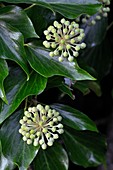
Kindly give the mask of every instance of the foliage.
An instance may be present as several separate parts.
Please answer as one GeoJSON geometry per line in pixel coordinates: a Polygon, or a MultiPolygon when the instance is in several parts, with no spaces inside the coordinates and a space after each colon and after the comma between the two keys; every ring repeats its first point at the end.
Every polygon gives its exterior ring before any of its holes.
{"type": "MultiPolygon", "coordinates": [[[[100,20],[95,19],[99,11],[103,9],[103,3],[96,0],[77,0],[76,2],[73,0],[52,1],[48,0],[15,0],[2,0],[0,3],[0,128],[0,170],[12,170],[16,168],[20,170],[26,170],[31,164],[35,170],[39,169],[40,170],[68,170],[70,160],[75,164],[85,167],[96,166],[103,163],[105,165],[106,141],[102,134],[99,133],[95,124],[87,115],[76,109],[61,103],[60,98],[62,95],[68,95],[72,100],[76,100],[73,91],[79,89],[84,95],[88,94],[91,90],[95,92],[97,96],[101,96],[101,90],[99,82],[110,70],[112,57],[111,50],[109,43],[106,37],[107,17],[104,17],[105,13],[99,14],[102,15],[100,20]],[[22,135],[19,133],[20,125],[19,121],[23,116],[26,109],[43,102],[43,105],[50,104],[51,108],[56,110],[62,117],[62,123],[64,127],[64,133],[56,140],[52,146],[48,146],[46,150],[44,150],[38,146],[29,145],[22,139],[22,135]],[[46,38],[43,32],[55,21],[59,22],[63,18],[70,21],[78,21],[80,28],[84,29],[85,35],[84,41],[87,47],[80,51],[80,55],[71,62],[65,59],[62,62],[58,61],[58,57],[50,57],[49,53],[52,49],[48,49],[43,46],[43,42],[46,38]],[[50,93],[53,88],[59,89],[59,94],[57,101],[53,98],[51,103],[48,95],[42,102],[40,96],[43,98],[43,94],[50,93]],[[83,23],[82,19],[88,15],[90,17],[87,22],[83,23]],[[97,22],[95,24],[92,20],[97,22]]],[[[54,90],[54,95],[56,95],[54,90]]]]}

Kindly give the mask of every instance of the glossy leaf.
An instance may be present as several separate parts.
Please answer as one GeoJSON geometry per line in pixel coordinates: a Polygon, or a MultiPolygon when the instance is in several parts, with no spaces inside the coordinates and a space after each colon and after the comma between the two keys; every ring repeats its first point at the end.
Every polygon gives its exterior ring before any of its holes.
{"type": "Polygon", "coordinates": [[[16,0],[17,1],[15,2],[15,0],[3,0],[2,2],[15,3],[33,3],[43,6],[47,7],[45,8],[51,8],[49,9],[56,11],[54,12],[58,12],[64,16],[68,18],[73,19],[79,15],[83,13],[87,13],[91,15],[95,13],[99,10],[100,6],[100,4],[96,0],[91,2],[91,0],[90,1],[88,0],[84,3],[84,1],[78,0],[76,2],[73,0],[67,0],[69,1],[65,0],[60,1],[54,0],[56,1],[46,0],[41,1],[39,0],[16,0]]]}
{"type": "Polygon", "coordinates": [[[35,72],[32,72],[31,76],[30,74],[30,78],[29,81],[26,81],[26,77],[23,71],[18,67],[14,68],[12,68],[8,77],[6,78],[5,82],[5,86],[7,99],[9,104],[7,105],[4,103],[2,103],[0,115],[0,123],[1,123],[8,117],[12,114],[25,98],[30,95],[37,95],[39,94],[45,89],[47,80],[46,79],[35,72]]]}
{"type": "Polygon", "coordinates": [[[7,76],[8,74],[8,67],[6,61],[2,59],[0,59],[0,98],[6,103],[8,103],[6,97],[3,84],[4,80],[7,76]]]}
{"type": "Polygon", "coordinates": [[[101,88],[98,82],[94,81],[82,81],[80,82],[75,82],[75,85],[74,83],[73,87],[78,89],[85,95],[89,93],[91,89],[97,96],[101,96],[102,95],[101,88]]]}
{"type": "Polygon", "coordinates": [[[88,95],[86,94],[90,93],[90,90],[86,84],[82,81],[81,82],[77,81],[78,82],[74,82],[76,83],[72,86],[75,88],[79,90],[84,94],[82,95],[88,95]]]}
{"type": "Polygon", "coordinates": [[[26,14],[20,7],[14,6],[7,6],[0,9],[0,21],[4,21],[12,26],[16,28],[23,34],[25,38],[38,37],[35,31],[32,23],[26,14]]]}
{"type": "Polygon", "coordinates": [[[61,92],[63,92],[63,93],[68,95],[69,96],[70,96],[74,101],[75,97],[72,92],[72,89],[68,86],[63,83],[62,82],[61,86],[58,87],[61,92]]]}
{"type": "Polygon", "coordinates": [[[60,76],[54,76],[49,78],[48,77],[47,87],[46,88],[48,89],[56,87],[59,87],[62,83],[64,80],[64,78],[60,76]]]}
{"type": "Polygon", "coordinates": [[[51,5],[56,13],[57,12],[58,12],[64,16],[70,19],[74,19],[78,16],[85,13],[91,15],[95,13],[99,10],[100,6],[99,4],[93,5],[92,4],[86,5],[87,4],[82,5],[70,3],[68,4],[69,3],[65,4],[65,3],[60,4],[56,3],[57,4],[51,4],[51,5]]]}
{"type": "Polygon", "coordinates": [[[95,69],[98,74],[98,79],[101,79],[109,73],[112,65],[112,53],[111,48],[109,44],[111,43],[109,41],[106,37],[103,42],[101,44],[91,48],[88,48],[81,57],[80,60],[84,61],[91,67],[95,69]]]}
{"type": "Polygon", "coordinates": [[[2,152],[2,148],[1,141],[0,142],[0,170],[12,170],[14,167],[12,162],[5,157],[4,156],[2,152]]]}
{"type": "Polygon", "coordinates": [[[22,68],[26,73],[29,78],[29,72],[27,63],[26,59],[26,55],[24,49],[24,40],[22,34],[15,29],[10,26],[11,25],[7,25],[3,22],[0,22],[0,58],[5,59],[13,60],[14,61],[22,67],[22,68]]]}
{"type": "Polygon", "coordinates": [[[69,162],[68,161],[68,157],[66,152],[63,148],[62,145],[61,145],[57,143],[55,143],[52,147],[48,147],[48,149],[43,151],[44,150],[40,150],[36,157],[34,161],[33,160],[34,169],[39,170],[54,170],[52,169],[57,170],[68,170],[68,166],[69,162]]]}
{"type": "Polygon", "coordinates": [[[56,16],[53,12],[53,11],[50,10],[45,7],[39,6],[40,5],[35,5],[30,8],[26,8],[25,11],[31,20],[36,31],[39,36],[42,37],[43,35],[43,31],[47,29],[47,27],[53,23],[54,21],[55,19],[56,21],[56,16]]]}
{"type": "Polygon", "coordinates": [[[55,109],[60,113],[63,118],[63,123],[68,126],[74,129],[79,130],[86,130],[97,131],[96,125],[94,123],[89,117],[88,119],[88,116],[77,110],[69,106],[61,104],[55,104],[50,106],[55,109]]]}
{"type": "Polygon", "coordinates": [[[73,163],[80,165],[84,167],[96,166],[102,163],[105,163],[105,157],[106,147],[105,140],[100,134],[92,132],[81,132],[75,131],[73,132],[72,130],[68,131],[65,130],[65,134],[63,135],[64,143],[70,158],[73,163]]]}
{"type": "Polygon", "coordinates": [[[20,110],[15,113],[3,124],[1,128],[0,135],[2,146],[2,151],[5,157],[13,163],[19,167],[19,170],[26,170],[36,155],[39,149],[39,146],[35,147],[32,145],[28,145],[22,140],[22,136],[20,135],[18,131],[20,127],[19,121],[21,118],[23,114],[23,110],[20,110]]]}
{"type": "MultiPolygon", "coordinates": [[[[107,18],[103,17],[102,17],[100,21],[96,21],[96,24],[92,26],[90,26],[87,24],[86,23],[84,27],[85,31],[85,41],[87,45],[87,47],[93,47],[98,45],[101,44],[104,39],[106,35],[107,25],[108,25],[107,20],[107,18]]],[[[91,16],[91,19],[90,17],[89,22],[94,19],[97,14],[93,15],[95,16],[91,16]]]]}
{"type": "Polygon", "coordinates": [[[74,64],[67,61],[63,62],[62,63],[57,60],[57,57],[52,58],[49,56],[49,52],[44,50],[44,48],[40,48],[40,47],[33,46],[29,44],[28,47],[26,47],[27,58],[30,65],[34,70],[40,74],[45,77],[52,77],[50,76],[58,75],[68,77],[75,80],[87,80],[85,79],[91,80],[95,80],[91,75],[84,70],[79,67],[76,61],[74,66],[74,64]]]}

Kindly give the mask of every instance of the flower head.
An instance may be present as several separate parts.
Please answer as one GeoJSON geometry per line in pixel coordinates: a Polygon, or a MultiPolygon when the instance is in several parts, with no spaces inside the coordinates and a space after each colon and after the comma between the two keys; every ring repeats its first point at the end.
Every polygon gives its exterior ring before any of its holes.
{"type": "Polygon", "coordinates": [[[78,50],[85,48],[86,46],[86,44],[82,42],[83,39],[85,35],[84,30],[79,28],[79,24],[73,21],[73,22],[68,21],[63,18],[64,19],[61,19],[60,23],[56,21],[54,21],[53,26],[49,26],[47,30],[44,31],[44,33],[46,37],[47,40],[43,42],[43,45],[47,48],[53,48],[54,50],[55,51],[51,51],[49,54],[51,57],[58,56],[60,57],[58,58],[60,62],[64,60],[64,58],[67,58],[71,63],[73,60],[75,56],[76,58],[79,54],[78,50]]]}
{"type": "Polygon", "coordinates": [[[56,110],[52,109],[47,105],[44,107],[41,105],[39,104],[35,107],[29,107],[27,112],[26,110],[23,117],[20,121],[21,127],[19,130],[19,134],[20,132],[23,136],[23,140],[27,142],[27,144],[32,144],[35,146],[41,145],[42,149],[46,149],[47,147],[47,145],[52,147],[54,140],[59,138],[59,134],[61,134],[64,132],[63,127],[63,125],[59,122],[63,119],[62,118],[56,110]]]}

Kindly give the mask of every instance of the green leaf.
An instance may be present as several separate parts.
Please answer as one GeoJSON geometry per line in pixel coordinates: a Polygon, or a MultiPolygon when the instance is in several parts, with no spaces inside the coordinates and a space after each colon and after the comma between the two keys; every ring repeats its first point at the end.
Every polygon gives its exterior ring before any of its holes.
{"type": "Polygon", "coordinates": [[[29,7],[25,9],[25,11],[31,20],[36,31],[39,36],[41,37],[43,36],[43,32],[46,28],[47,30],[48,25],[51,25],[54,20],[56,20],[56,16],[53,12],[53,11],[50,10],[45,7],[40,6],[38,5],[34,5],[36,6],[32,6],[30,9],[29,7]]]}
{"type": "Polygon", "coordinates": [[[55,1],[47,0],[41,0],[43,1],[39,0],[16,0],[17,1],[13,0],[2,0],[2,2],[15,3],[33,3],[43,6],[47,7],[45,8],[50,8],[51,10],[55,10],[54,11],[59,13],[68,18],[73,19],[74,19],[79,15],[83,13],[87,13],[91,15],[95,13],[99,10],[101,5],[100,5],[98,1],[94,0],[93,1],[89,0],[91,1],[88,0],[84,2],[83,0],[82,1],[80,0],[76,0],[76,2],[73,0],[69,0],[67,3],[67,0],[60,1],[54,0],[55,1]]]}
{"type": "Polygon", "coordinates": [[[16,28],[23,34],[25,38],[38,37],[38,36],[35,31],[33,25],[31,21],[26,14],[20,7],[14,6],[7,6],[0,9],[0,21],[4,21],[12,26],[16,28]]]}
{"type": "Polygon", "coordinates": [[[87,48],[85,52],[84,50],[84,54],[81,56],[80,60],[83,61],[89,65],[89,66],[94,68],[98,74],[98,79],[101,79],[109,73],[111,69],[112,63],[112,53],[109,40],[106,37],[103,42],[99,45],[95,46],[91,48],[87,48]]]}
{"type": "Polygon", "coordinates": [[[70,19],[74,19],[78,16],[85,13],[91,15],[92,15],[98,11],[99,11],[100,7],[100,5],[98,4],[93,5],[91,4],[87,5],[89,4],[84,4],[80,5],[82,4],[72,3],[60,3],[62,4],[58,3],[54,3],[56,4],[51,4],[52,7],[54,11],[59,13],[64,16],[70,19]]]}
{"type": "Polygon", "coordinates": [[[3,22],[0,22],[0,58],[5,59],[13,60],[14,61],[22,67],[22,68],[26,73],[29,78],[29,72],[27,63],[26,59],[26,55],[24,49],[24,40],[22,34],[15,29],[10,26],[11,25],[7,25],[3,22]]]}
{"type": "Polygon", "coordinates": [[[62,135],[64,140],[64,143],[70,158],[73,163],[80,165],[84,167],[96,166],[102,163],[105,163],[105,157],[106,147],[105,140],[100,134],[92,132],[80,132],[74,131],[73,133],[72,128],[70,131],[66,131],[65,129],[65,134],[62,135]]]}
{"type": "Polygon", "coordinates": [[[74,129],[79,130],[87,130],[94,131],[98,131],[95,124],[94,123],[89,117],[88,119],[88,116],[77,110],[69,106],[68,106],[61,104],[55,104],[50,106],[55,109],[60,113],[63,118],[63,123],[68,126],[74,129]]]}
{"type": "Polygon", "coordinates": [[[36,157],[34,161],[33,160],[34,169],[39,170],[54,170],[52,169],[57,170],[68,170],[68,166],[69,162],[68,161],[68,157],[66,152],[60,144],[56,143],[51,147],[48,147],[48,149],[43,151],[44,150],[40,150],[36,157]]]}
{"type": "Polygon", "coordinates": [[[98,82],[94,81],[83,81],[79,82],[75,82],[75,85],[74,83],[73,87],[78,89],[85,95],[89,93],[90,91],[90,89],[98,96],[100,97],[102,95],[101,88],[98,82]]]}
{"type": "MultiPolygon", "coordinates": [[[[95,25],[91,26],[90,26],[87,24],[86,23],[84,27],[85,31],[85,40],[84,40],[87,45],[87,47],[93,47],[97,45],[101,44],[104,39],[106,35],[107,25],[108,25],[107,20],[108,22],[107,18],[103,17],[102,17],[100,21],[97,21],[95,25]]],[[[90,17],[89,22],[94,19],[96,18],[94,17],[98,14],[94,14],[96,15],[90,17]]]]}
{"type": "Polygon", "coordinates": [[[0,59],[0,97],[7,105],[8,103],[8,101],[7,101],[4,89],[3,83],[5,78],[7,77],[8,73],[8,67],[6,61],[2,59],[0,59]]]}
{"type": "Polygon", "coordinates": [[[79,82],[78,80],[76,83],[75,81],[75,85],[74,83],[73,87],[79,90],[84,94],[82,95],[86,95],[91,92],[90,91],[90,90],[87,85],[87,84],[84,83],[84,81],[79,82]]]}
{"type": "Polygon", "coordinates": [[[0,135],[2,146],[2,151],[5,157],[13,163],[19,167],[19,170],[26,170],[36,155],[39,149],[39,147],[35,147],[32,145],[28,145],[22,140],[22,136],[20,135],[18,131],[20,127],[19,120],[20,120],[22,116],[24,111],[22,110],[21,110],[15,113],[2,125],[0,135]]]}
{"type": "Polygon", "coordinates": [[[26,77],[23,71],[18,67],[14,68],[12,68],[9,75],[5,80],[5,86],[7,99],[9,104],[7,106],[6,104],[2,102],[1,110],[0,115],[0,123],[1,123],[14,112],[24,99],[28,96],[33,95],[37,95],[41,93],[45,89],[47,81],[46,78],[43,77],[35,72],[32,72],[31,76],[30,74],[30,78],[29,81],[26,81],[26,77]]]}
{"type": "Polygon", "coordinates": [[[50,77],[56,75],[58,75],[68,77],[74,80],[95,80],[91,75],[82,69],[78,66],[77,62],[76,61],[74,66],[74,64],[67,61],[62,62],[62,63],[57,60],[57,57],[52,58],[52,57],[49,56],[49,52],[44,50],[44,48],[33,46],[29,44],[28,43],[28,47],[26,47],[27,58],[30,65],[34,70],[40,74],[45,77],[50,77]]]}
{"type": "Polygon", "coordinates": [[[5,157],[4,156],[2,152],[2,148],[1,141],[0,142],[0,170],[12,170],[14,167],[12,162],[5,157]]]}
{"type": "Polygon", "coordinates": [[[66,94],[72,98],[74,101],[75,97],[72,93],[72,89],[68,86],[63,83],[58,87],[59,89],[59,90],[65,94],[66,94]]]}
{"type": "Polygon", "coordinates": [[[64,80],[64,78],[59,76],[54,76],[49,78],[48,79],[47,85],[46,89],[54,88],[55,87],[59,87],[62,83],[64,80]]]}

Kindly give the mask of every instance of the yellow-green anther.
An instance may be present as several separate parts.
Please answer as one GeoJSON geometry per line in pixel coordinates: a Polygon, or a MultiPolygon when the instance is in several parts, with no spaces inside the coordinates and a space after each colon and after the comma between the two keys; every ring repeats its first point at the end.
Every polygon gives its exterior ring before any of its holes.
{"type": "Polygon", "coordinates": [[[46,37],[47,40],[50,40],[51,38],[50,34],[49,36],[48,34],[46,37]]]}
{"type": "Polygon", "coordinates": [[[86,23],[87,21],[86,17],[85,19],[84,17],[82,20],[82,23],[86,23]]]}
{"type": "Polygon", "coordinates": [[[68,59],[68,61],[72,62],[74,59],[74,57],[73,56],[69,56],[68,59]]]}
{"type": "Polygon", "coordinates": [[[32,133],[30,136],[30,139],[34,139],[35,137],[34,133],[33,135],[32,133]]]}
{"type": "Polygon", "coordinates": [[[99,16],[98,14],[96,17],[97,20],[100,20],[101,18],[100,14],[99,16]]]}
{"type": "Polygon", "coordinates": [[[58,24],[57,27],[59,29],[63,26],[60,24],[58,24]]]}
{"type": "Polygon", "coordinates": [[[41,134],[41,132],[39,131],[35,134],[39,137],[41,134]]]}
{"type": "Polygon", "coordinates": [[[51,45],[52,48],[56,48],[56,46],[57,46],[55,42],[52,42],[51,45]]]}
{"type": "Polygon", "coordinates": [[[48,35],[49,33],[48,29],[47,31],[46,29],[44,32],[45,35],[48,35]]]}
{"type": "Polygon", "coordinates": [[[74,38],[70,40],[70,43],[73,44],[75,43],[75,39],[74,38]]]}
{"type": "Polygon", "coordinates": [[[78,41],[81,41],[83,39],[81,38],[83,37],[79,36],[77,37],[78,41]]]}
{"type": "Polygon", "coordinates": [[[55,27],[57,27],[59,23],[57,21],[53,21],[55,22],[53,23],[55,27]]]}
{"type": "Polygon", "coordinates": [[[64,37],[66,40],[70,38],[69,35],[65,35],[64,37]]]}
{"type": "Polygon", "coordinates": [[[64,58],[62,56],[58,58],[59,62],[63,62],[64,58]]]}
{"type": "Polygon", "coordinates": [[[23,141],[27,141],[27,137],[25,136],[23,136],[23,141]]]}
{"type": "Polygon", "coordinates": [[[65,44],[65,40],[63,39],[61,39],[60,43],[63,44],[65,44]]]}
{"type": "Polygon", "coordinates": [[[64,24],[67,26],[69,26],[70,22],[69,21],[65,21],[64,24]]]}
{"type": "Polygon", "coordinates": [[[33,145],[35,146],[39,146],[37,145],[39,144],[37,140],[34,140],[34,141],[33,145]]]}
{"type": "Polygon", "coordinates": [[[65,19],[63,17],[61,20],[62,25],[63,24],[65,23],[65,19]]]}
{"type": "Polygon", "coordinates": [[[55,132],[56,131],[56,127],[52,127],[52,132],[55,132]]]}
{"type": "Polygon", "coordinates": [[[63,32],[65,35],[68,31],[68,29],[66,28],[65,29],[64,27],[63,32]]]}
{"type": "Polygon", "coordinates": [[[44,143],[45,144],[41,144],[43,145],[41,146],[44,151],[47,147],[48,146],[44,143]]]}
{"type": "Polygon", "coordinates": [[[48,29],[48,31],[50,31],[55,28],[53,26],[49,26],[48,29]]]}
{"type": "Polygon", "coordinates": [[[91,22],[92,25],[95,25],[96,23],[95,19],[94,21],[93,19],[91,22]]]}
{"type": "Polygon", "coordinates": [[[59,116],[57,117],[58,121],[61,121],[63,119],[61,118],[63,117],[59,116]]]}
{"type": "Polygon", "coordinates": [[[59,51],[55,50],[54,53],[55,56],[59,55],[59,51]]]}
{"type": "Polygon", "coordinates": [[[50,109],[49,105],[46,105],[45,108],[46,112],[47,111],[50,109]]]}
{"type": "Polygon", "coordinates": [[[80,48],[83,49],[87,46],[85,45],[87,44],[83,43],[81,45],[80,43],[80,48]]]}
{"type": "Polygon", "coordinates": [[[77,51],[73,51],[73,56],[78,57],[79,53],[77,51]]]}
{"type": "Polygon", "coordinates": [[[56,33],[56,29],[54,27],[51,31],[52,33],[56,33]]]}
{"type": "Polygon", "coordinates": [[[18,122],[21,124],[25,123],[24,122],[24,120],[22,119],[18,122]]]}
{"type": "Polygon", "coordinates": [[[42,120],[45,121],[47,120],[47,118],[44,114],[44,116],[42,116],[42,120]]]}
{"type": "Polygon", "coordinates": [[[53,144],[53,143],[50,139],[47,144],[48,146],[52,146],[53,144]]]}
{"type": "Polygon", "coordinates": [[[70,35],[75,35],[75,33],[76,32],[72,31],[71,30],[70,35]]]}
{"type": "Polygon", "coordinates": [[[71,45],[69,44],[67,44],[66,47],[67,50],[71,49],[71,45]]]}
{"type": "Polygon", "coordinates": [[[27,132],[25,136],[28,138],[30,137],[30,133],[27,132]]]}
{"type": "Polygon", "coordinates": [[[80,46],[78,44],[75,48],[76,51],[79,51],[80,50],[80,46]]]}
{"type": "Polygon", "coordinates": [[[69,54],[65,51],[63,54],[64,57],[67,57],[68,55],[69,54]]]}
{"type": "Polygon", "coordinates": [[[48,129],[47,131],[47,128],[43,128],[42,132],[45,133],[47,133],[48,129]]]}
{"type": "Polygon", "coordinates": [[[54,139],[58,139],[59,138],[58,134],[54,134],[53,137],[54,139]]]}
{"type": "Polygon", "coordinates": [[[59,45],[58,49],[61,51],[62,49],[63,51],[63,45],[59,45]]]}
{"type": "Polygon", "coordinates": [[[56,131],[60,134],[64,133],[64,130],[62,129],[60,129],[56,131]]]}
{"type": "Polygon", "coordinates": [[[28,145],[32,144],[32,140],[31,139],[27,139],[27,143],[28,145]]]}
{"type": "Polygon", "coordinates": [[[109,15],[105,12],[104,14],[103,12],[103,16],[106,17],[109,15]]]}
{"type": "Polygon", "coordinates": [[[50,133],[47,133],[45,134],[46,138],[50,138],[51,134],[50,136],[50,133]]]}

